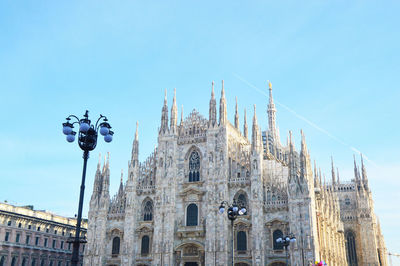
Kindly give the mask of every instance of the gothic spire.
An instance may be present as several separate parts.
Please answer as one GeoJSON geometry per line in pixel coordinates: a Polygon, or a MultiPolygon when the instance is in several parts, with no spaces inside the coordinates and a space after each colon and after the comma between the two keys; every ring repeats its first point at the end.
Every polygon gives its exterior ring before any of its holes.
{"type": "Polygon", "coordinates": [[[219,110],[219,125],[224,125],[227,121],[227,108],[225,96],[224,85],[224,80],[222,80],[222,85],[221,96],[219,110]]]}
{"type": "Polygon", "coordinates": [[[101,161],[101,153],[99,153],[99,158],[97,166],[97,171],[100,171],[101,161]]]}
{"type": "Polygon", "coordinates": [[[118,193],[118,195],[122,195],[123,191],[123,169],[121,169],[121,172],[120,185],[118,193]]]}
{"type": "Polygon", "coordinates": [[[362,168],[361,166],[362,170],[361,168],[362,175],[362,179],[366,190],[368,190],[368,181],[367,172],[363,161],[363,157],[361,153],[361,160],[362,168]]]}
{"type": "Polygon", "coordinates": [[[254,114],[253,118],[252,135],[252,149],[254,150],[258,150],[260,145],[259,141],[260,139],[259,133],[260,135],[258,124],[256,112],[256,106],[254,103],[254,114]]]}
{"type": "Polygon", "coordinates": [[[178,112],[177,112],[176,95],[176,88],[174,88],[174,92],[173,103],[171,109],[171,115],[170,128],[173,133],[175,133],[177,128],[177,119],[178,112]]]}
{"type": "Polygon", "coordinates": [[[277,137],[276,128],[276,110],[275,105],[273,101],[272,92],[272,86],[271,82],[268,81],[269,91],[269,101],[267,113],[268,113],[268,120],[269,130],[270,134],[274,141],[275,141],[277,137]]]}
{"type": "Polygon", "coordinates": [[[309,166],[311,170],[309,161],[308,152],[306,143],[305,136],[302,130],[301,131],[301,145],[300,158],[300,162],[301,170],[303,178],[306,178],[308,181],[309,175],[309,166]]]}
{"type": "Polygon", "coordinates": [[[355,179],[358,180],[359,180],[359,176],[358,169],[355,156],[353,153],[354,165],[354,171],[355,179]]]}
{"type": "Polygon", "coordinates": [[[236,96],[236,100],[235,113],[235,128],[239,130],[239,120],[238,107],[238,103],[237,98],[236,96]]]}
{"type": "Polygon", "coordinates": [[[160,133],[166,133],[168,130],[168,114],[167,97],[167,91],[165,88],[165,93],[164,104],[162,110],[161,122],[160,133]]]}
{"type": "Polygon", "coordinates": [[[139,162],[139,149],[138,132],[138,122],[137,120],[136,125],[135,137],[134,139],[132,149],[131,160],[131,164],[134,168],[139,162]]]}
{"type": "Polygon", "coordinates": [[[246,139],[248,138],[248,129],[247,122],[246,109],[244,109],[244,125],[243,134],[246,139]]]}
{"type": "Polygon", "coordinates": [[[339,171],[337,167],[336,171],[337,179],[337,183],[340,184],[339,171]]]}
{"type": "Polygon", "coordinates": [[[212,81],[212,88],[211,97],[209,105],[209,127],[213,127],[216,125],[217,121],[216,107],[216,103],[214,91],[214,81],[212,81]]]}

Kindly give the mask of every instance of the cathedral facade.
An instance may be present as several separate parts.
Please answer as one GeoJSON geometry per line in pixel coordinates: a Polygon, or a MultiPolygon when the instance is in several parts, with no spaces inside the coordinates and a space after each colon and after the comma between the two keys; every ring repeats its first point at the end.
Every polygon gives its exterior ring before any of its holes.
{"type": "Polygon", "coordinates": [[[237,104],[233,124],[227,120],[227,106],[223,81],[219,107],[214,96],[214,82],[212,86],[208,120],[194,109],[185,119],[182,114],[179,124],[176,98],[174,94],[170,117],[166,95],[162,112],[157,145],[153,153],[143,162],[139,162],[139,149],[138,128],[134,138],[127,180],[123,182],[122,174],[119,191],[111,198],[109,192],[110,174],[109,159],[102,165],[98,164],[89,208],[88,241],[85,251],[84,265],[161,265],[165,266],[180,265],[190,266],[195,265],[267,265],[272,266],[295,265],[311,265],[317,260],[324,260],[329,266],[360,265],[370,266],[387,265],[385,243],[374,211],[372,198],[365,167],[362,161],[360,168],[354,160],[354,178],[345,182],[340,180],[338,171],[332,166],[331,180],[327,182],[316,165],[311,162],[303,132],[301,132],[301,149],[296,151],[291,131],[285,144],[281,143],[276,124],[276,110],[272,96],[272,87],[269,83],[268,129],[263,132],[258,124],[255,105],[252,122],[252,132],[250,137],[245,110],[241,129],[237,104]],[[232,224],[225,213],[219,213],[218,209],[223,200],[247,209],[245,215],[239,216],[232,224]],[[286,236],[294,236],[297,241],[285,246],[275,240],[286,236]]]}

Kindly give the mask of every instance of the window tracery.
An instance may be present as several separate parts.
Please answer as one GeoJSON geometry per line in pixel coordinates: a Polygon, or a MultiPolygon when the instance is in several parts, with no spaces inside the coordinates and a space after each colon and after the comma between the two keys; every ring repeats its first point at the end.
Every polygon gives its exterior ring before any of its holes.
{"type": "Polygon", "coordinates": [[[197,151],[192,151],[192,152],[189,158],[189,182],[196,182],[200,180],[200,157],[197,151]]]}

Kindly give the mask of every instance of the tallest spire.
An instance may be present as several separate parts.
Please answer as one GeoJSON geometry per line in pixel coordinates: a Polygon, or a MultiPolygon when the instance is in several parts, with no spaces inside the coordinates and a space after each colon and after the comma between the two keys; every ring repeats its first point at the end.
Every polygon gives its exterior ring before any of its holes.
{"type": "Polygon", "coordinates": [[[271,82],[268,81],[269,91],[269,101],[267,113],[268,113],[268,118],[269,132],[271,136],[274,141],[277,139],[276,126],[276,110],[275,105],[273,101],[272,92],[272,86],[271,82]]]}

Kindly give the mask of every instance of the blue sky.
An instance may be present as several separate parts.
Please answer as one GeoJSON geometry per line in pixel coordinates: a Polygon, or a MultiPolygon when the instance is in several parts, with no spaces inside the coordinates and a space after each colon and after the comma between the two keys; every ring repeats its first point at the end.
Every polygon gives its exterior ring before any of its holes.
{"type": "Polygon", "coordinates": [[[121,169],[126,172],[136,124],[139,120],[140,160],[147,158],[156,143],[165,87],[171,105],[173,88],[177,88],[178,106],[184,105],[185,115],[195,108],[208,118],[208,104],[212,79],[216,81],[216,93],[219,99],[221,80],[225,80],[229,119],[233,121],[235,96],[238,97],[242,120],[245,107],[250,121],[253,114],[252,105],[256,103],[259,122],[265,130],[267,126],[266,97],[266,80],[272,81],[278,111],[277,121],[284,142],[289,129],[293,131],[298,146],[300,128],[304,130],[312,157],[328,175],[331,154],[344,180],[351,180],[354,148],[368,157],[367,168],[375,202],[375,209],[380,218],[388,249],[400,253],[398,222],[400,215],[398,188],[400,167],[398,137],[400,108],[398,102],[400,95],[398,80],[400,52],[399,17],[399,2],[356,1],[255,1],[248,3],[241,1],[155,1],[151,2],[121,1],[36,1],[32,2],[2,1],[0,5],[0,61],[1,119],[0,144],[1,180],[0,199],[17,204],[33,204],[37,208],[71,216],[76,212],[83,155],[76,144],[67,144],[61,132],[61,124],[68,114],[82,115],[87,108],[93,118],[101,113],[108,116],[115,131],[114,141],[109,145],[101,141],[89,160],[85,207],[91,194],[98,153],[111,152],[111,192],[117,191],[121,169]]]}

